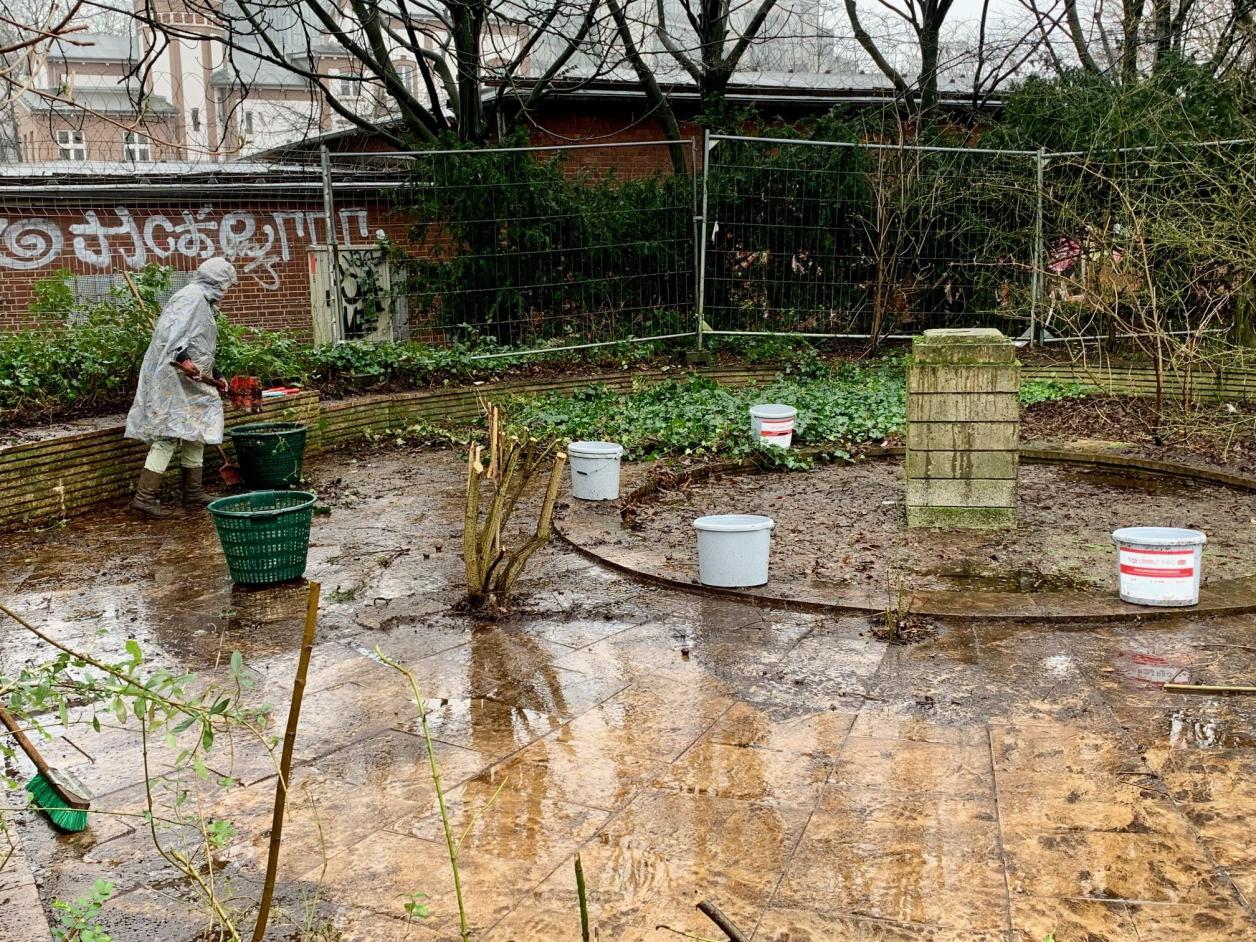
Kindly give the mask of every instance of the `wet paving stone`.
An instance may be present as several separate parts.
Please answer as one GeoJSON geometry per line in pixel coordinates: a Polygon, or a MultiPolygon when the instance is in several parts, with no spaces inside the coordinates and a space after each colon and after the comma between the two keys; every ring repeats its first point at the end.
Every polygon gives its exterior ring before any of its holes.
{"type": "MultiPolygon", "coordinates": [[[[312,462],[314,487],[327,486],[332,513],[315,519],[308,577],[324,582],[324,604],[301,716],[280,863],[279,910],[269,939],[444,942],[458,937],[458,913],[427,748],[411,684],[376,652],[404,663],[418,684],[455,834],[463,837],[460,869],[472,938],[498,942],[578,939],[573,858],[582,857],[595,938],[628,942],[720,936],[695,903],[709,899],[758,942],[1043,942],[1244,942],[1255,938],[1256,700],[1170,696],[1146,672],[1181,668],[1198,682],[1249,682],[1256,668],[1249,618],[1193,614],[1158,622],[1039,624],[940,619],[922,643],[890,646],[872,636],[872,618],[774,611],[732,600],[642,586],[556,543],[541,551],[512,613],[472,617],[459,612],[461,457],[448,452],[366,453],[312,462]],[[403,904],[420,892],[432,915],[407,924],[403,904]]],[[[224,736],[206,758],[210,778],[172,777],[164,743],[148,743],[159,817],[172,816],[174,795],[187,794],[194,820],[231,822],[231,837],[214,853],[216,871],[243,907],[256,897],[269,841],[277,762],[270,749],[284,728],[304,613],[304,585],[249,592],[231,588],[211,529],[184,516],[148,525],[111,510],[63,528],[0,542],[0,585],[13,605],[65,641],[120,658],[128,637],[141,643],[147,662],[231,685],[230,653],[243,654],[249,705],[272,707],[259,732],[224,736]]],[[[99,796],[89,831],[60,837],[29,811],[12,816],[30,877],[0,868],[0,902],[23,887],[47,908],[105,878],[118,884],[104,921],[117,941],[204,942],[204,912],[188,906],[187,886],[154,851],[145,820],[144,744],[134,723],[93,732],[86,707],[65,728],[50,717],[46,755],[86,779],[99,796]]],[[[8,671],[40,655],[26,636],[0,632],[0,663],[8,671]]],[[[190,824],[163,824],[163,841],[178,848],[203,836],[190,824]]]]}

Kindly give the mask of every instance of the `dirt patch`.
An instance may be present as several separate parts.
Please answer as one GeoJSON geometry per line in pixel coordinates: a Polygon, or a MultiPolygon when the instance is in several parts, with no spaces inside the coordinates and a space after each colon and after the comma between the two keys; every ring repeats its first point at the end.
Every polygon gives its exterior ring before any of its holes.
{"type": "Polygon", "coordinates": [[[1176,403],[1167,403],[1164,416],[1158,419],[1154,399],[1116,396],[1094,396],[1038,404],[1022,412],[1021,437],[1023,442],[1055,442],[1085,440],[1119,443],[1122,452],[1158,459],[1225,467],[1231,471],[1256,472],[1256,405],[1245,403],[1204,403],[1189,407],[1176,403]]]}
{"type": "Polygon", "coordinates": [[[866,460],[856,464],[823,467],[807,473],[722,475],[663,495],[658,502],[636,508],[641,542],[666,558],[667,568],[696,567],[692,519],[708,513],[762,513],[776,520],[771,564],[773,582],[797,581],[840,589],[884,590],[890,607],[900,588],[1029,592],[1109,587],[1114,577],[1112,531],[1125,525],[1187,526],[1210,534],[1204,565],[1205,582],[1256,573],[1256,527],[1251,496],[1227,487],[1055,465],[1021,466],[1017,530],[999,532],[908,531],[905,526],[903,469],[897,460],[866,460]]]}

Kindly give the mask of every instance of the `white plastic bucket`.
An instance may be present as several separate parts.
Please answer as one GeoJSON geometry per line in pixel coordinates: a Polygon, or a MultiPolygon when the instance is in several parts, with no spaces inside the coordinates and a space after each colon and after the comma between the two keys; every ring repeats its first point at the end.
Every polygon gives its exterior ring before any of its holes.
{"type": "Polygon", "coordinates": [[[1198,603],[1202,560],[1202,550],[1207,538],[1203,532],[1187,529],[1160,527],[1130,527],[1117,530],[1111,535],[1117,548],[1117,564],[1120,598],[1127,603],[1156,606],[1191,606],[1198,603]]]}
{"type": "Polygon", "coordinates": [[[699,580],[704,585],[716,587],[747,587],[763,585],[768,581],[768,572],[771,532],[775,522],[770,517],[754,515],[714,515],[697,518],[693,524],[698,534],[699,580]]]}
{"type": "Polygon", "coordinates": [[[615,443],[603,442],[576,441],[569,444],[567,451],[570,463],[573,498],[593,501],[616,500],[619,496],[620,465],[624,447],[615,443]]]}
{"type": "Polygon", "coordinates": [[[796,419],[797,410],[791,406],[779,404],[762,404],[749,407],[751,421],[752,437],[766,444],[784,448],[790,448],[796,419]]]}

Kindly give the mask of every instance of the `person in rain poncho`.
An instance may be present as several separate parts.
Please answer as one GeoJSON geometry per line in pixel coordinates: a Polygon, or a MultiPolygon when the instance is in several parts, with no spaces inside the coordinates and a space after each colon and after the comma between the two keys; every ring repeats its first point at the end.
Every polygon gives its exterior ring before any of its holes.
{"type": "Polygon", "coordinates": [[[212,499],[203,489],[203,446],[223,442],[224,418],[221,394],[228,386],[215,366],[217,335],[214,307],[238,280],[233,265],[223,258],[212,258],[202,263],[190,283],[170,297],[155,325],[154,334],[141,365],[136,395],[128,416],[125,437],[152,444],[131,505],[134,510],[151,517],[168,517],[171,511],[161,505],[158,494],[164,472],[178,450],[182,468],[183,504],[202,507],[212,499]]]}

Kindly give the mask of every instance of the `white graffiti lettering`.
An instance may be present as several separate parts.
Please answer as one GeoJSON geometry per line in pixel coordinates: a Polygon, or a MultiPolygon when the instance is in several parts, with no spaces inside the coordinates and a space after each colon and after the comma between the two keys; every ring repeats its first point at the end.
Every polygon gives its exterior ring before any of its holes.
{"type": "MultiPolygon", "coordinates": [[[[217,214],[212,206],[204,205],[195,211],[187,210],[171,215],[138,213],[127,207],[114,207],[111,213],[85,209],[81,221],[66,224],[47,217],[0,218],[0,269],[34,271],[59,265],[70,267],[73,259],[93,269],[107,269],[119,266],[137,270],[152,261],[165,263],[175,257],[201,261],[217,254],[242,263],[242,271],[267,291],[279,289],[282,278],[278,266],[289,261],[306,246],[326,238],[327,220],[324,212],[280,211],[259,214],[240,210],[217,214]]],[[[337,212],[345,245],[361,239],[370,233],[366,210],[354,207],[337,212]]]]}
{"type": "Polygon", "coordinates": [[[70,234],[74,236],[73,249],[78,259],[96,267],[104,267],[109,264],[112,253],[116,250],[129,268],[142,268],[146,263],[146,248],[140,232],[128,210],[122,206],[114,209],[118,219],[117,224],[110,226],[103,224],[95,210],[84,211],[85,222],[69,226],[70,234]],[[115,236],[128,236],[130,243],[129,248],[112,245],[110,239],[115,236]],[[93,246],[88,239],[95,240],[93,246]]]}
{"type": "Polygon", "coordinates": [[[64,248],[63,234],[57,222],[47,218],[33,218],[19,219],[12,222],[0,217],[0,266],[18,270],[35,270],[48,266],[62,255],[64,248]]]}

